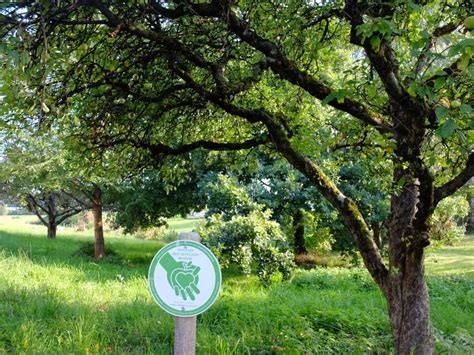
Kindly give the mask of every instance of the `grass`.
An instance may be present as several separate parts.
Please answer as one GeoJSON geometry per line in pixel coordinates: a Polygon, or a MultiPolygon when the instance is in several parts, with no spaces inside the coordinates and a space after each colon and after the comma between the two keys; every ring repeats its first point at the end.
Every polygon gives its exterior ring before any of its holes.
{"type": "Polygon", "coordinates": [[[200,218],[189,219],[177,218],[170,218],[172,219],[168,219],[168,223],[169,229],[175,230],[178,233],[182,232],[186,232],[196,230],[201,223],[203,223],[204,220],[200,218]]]}
{"type": "Polygon", "coordinates": [[[467,278],[474,282],[474,234],[454,246],[449,246],[442,249],[429,252],[425,264],[428,270],[431,275],[445,276],[454,275],[461,277],[467,278]]]}
{"type": "MultiPolygon", "coordinates": [[[[146,275],[149,260],[163,244],[155,241],[136,240],[119,236],[106,236],[106,242],[120,255],[121,259],[92,260],[74,255],[84,242],[93,240],[91,236],[66,229],[59,232],[57,240],[46,240],[43,230],[25,229],[17,219],[15,225],[8,223],[9,218],[0,217],[0,353],[136,353],[171,354],[173,339],[173,318],[159,309],[152,299],[147,288],[146,275]]],[[[256,277],[243,277],[234,269],[225,270],[223,288],[216,304],[198,318],[197,354],[246,354],[361,353],[371,352],[388,353],[392,351],[389,325],[385,301],[365,270],[341,268],[320,268],[297,271],[291,282],[265,288],[258,284],[256,277]]],[[[436,251],[427,260],[428,277],[437,350],[442,353],[470,353],[474,347],[474,283],[472,279],[474,242],[472,237],[461,246],[436,251]]],[[[186,225],[186,221],[175,220],[178,225],[186,225]]]]}

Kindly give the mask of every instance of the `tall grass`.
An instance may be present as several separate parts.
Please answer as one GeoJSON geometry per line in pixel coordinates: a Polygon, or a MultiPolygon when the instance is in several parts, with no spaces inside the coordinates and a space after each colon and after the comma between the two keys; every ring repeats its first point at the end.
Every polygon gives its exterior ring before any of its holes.
{"type": "MultiPolygon", "coordinates": [[[[99,261],[77,256],[77,251],[90,237],[72,234],[60,236],[57,240],[48,240],[43,236],[2,231],[0,226],[0,352],[41,353],[138,353],[167,354],[172,352],[174,320],[155,304],[147,290],[146,273],[149,261],[162,244],[158,242],[113,238],[107,241],[120,257],[99,261]]],[[[326,268],[297,272],[290,282],[263,288],[255,277],[243,277],[234,267],[224,272],[224,283],[219,299],[208,311],[198,317],[197,352],[202,354],[349,353],[388,353],[392,351],[389,324],[385,301],[365,270],[358,269],[326,268]]],[[[438,261],[429,278],[433,323],[438,351],[452,353],[470,353],[474,347],[474,283],[472,279],[456,276],[455,268],[448,261],[449,276],[437,268],[444,251],[439,251],[438,261]]],[[[464,248],[459,255],[464,275],[470,264],[462,263],[464,248]]],[[[466,248],[474,246],[472,239],[466,248]]]]}

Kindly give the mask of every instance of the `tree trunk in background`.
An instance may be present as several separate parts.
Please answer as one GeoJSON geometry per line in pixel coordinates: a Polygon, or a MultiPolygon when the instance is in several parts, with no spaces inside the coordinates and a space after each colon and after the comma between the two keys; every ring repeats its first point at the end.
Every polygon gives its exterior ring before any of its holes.
{"type": "Polygon", "coordinates": [[[47,226],[47,235],[48,239],[54,239],[56,238],[57,230],[57,225],[54,217],[49,217],[48,223],[47,226]]]}
{"type": "Polygon", "coordinates": [[[304,215],[302,210],[298,209],[296,213],[293,217],[294,240],[294,251],[295,255],[306,254],[307,250],[305,246],[305,242],[304,235],[305,231],[304,226],[304,215]]]}
{"type": "Polygon", "coordinates": [[[376,244],[379,249],[382,249],[383,243],[382,244],[381,229],[381,223],[374,223],[372,226],[373,233],[373,237],[376,244]]]}
{"type": "Polygon", "coordinates": [[[55,239],[56,237],[57,231],[56,214],[57,216],[56,200],[56,196],[53,192],[48,196],[47,203],[48,214],[47,229],[47,235],[48,239],[55,239]]]}
{"type": "Polygon", "coordinates": [[[471,178],[468,183],[469,190],[468,191],[468,200],[470,207],[468,217],[467,216],[466,230],[469,234],[474,232],[474,178],[471,178]]]}
{"type": "Polygon", "coordinates": [[[94,222],[95,247],[95,258],[103,258],[106,254],[105,249],[105,245],[103,229],[102,208],[102,192],[100,188],[96,184],[94,187],[92,203],[93,203],[92,210],[93,210],[94,222]]]}

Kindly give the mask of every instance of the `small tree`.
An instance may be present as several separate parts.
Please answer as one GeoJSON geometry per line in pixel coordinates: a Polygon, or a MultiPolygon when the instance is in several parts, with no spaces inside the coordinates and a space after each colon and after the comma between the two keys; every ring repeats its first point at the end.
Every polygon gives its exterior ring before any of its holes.
{"type": "Polygon", "coordinates": [[[63,161],[62,151],[57,149],[57,137],[51,136],[32,136],[25,134],[17,136],[15,141],[7,140],[9,144],[5,146],[5,157],[1,163],[0,180],[6,192],[10,197],[16,199],[37,216],[41,223],[47,227],[47,238],[56,238],[57,226],[68,218],[82,211],[84,207],[67,191],[68,174],[63,161]]]}
{"type": "Polygon", "coordinates": [[[47,236],[50,240],[56,238],[57,230],[58,226],[67,219],[79,213],[83,210],[83,206],[63,192],[45,192],[28,193],[25,198],[28,210],[35,214],[43,225],[47,227],[47,236]]]}

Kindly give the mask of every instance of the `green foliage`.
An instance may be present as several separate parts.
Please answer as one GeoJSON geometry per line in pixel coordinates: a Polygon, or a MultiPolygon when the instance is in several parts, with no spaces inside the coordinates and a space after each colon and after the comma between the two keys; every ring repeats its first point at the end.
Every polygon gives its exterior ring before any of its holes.
{"type": "Polygon", "coordinates": [[[210,173],[202,184],[202,190],[206,197],[207,215],[221,214],[224,220],[230,220],[232,217],[240,215],[246,215],[255,210],[261,210],[264,206],[261,204],[256,203],[248,188],[240,184],[236,177],[229,177],[222,174],[216,174],[210,173]]]}
{"type": "Polygon", "coordinates": [[[249,275],[255,267],[259,279],[265,284],[277,280],[279,276],[286,280],[290,277],[293,266],[293,255],[289,252],[286,240],[278,224],[270,219],[271,211],[255,210],[244,216],[234,216],[227,221],[220,215],[213,215],[201,232],[204,243],[210,247],[224,267],[232,263],[237,263],[244,273],[249,275]]]}
{"type": "Polygon", "coordinates": [[[469,214],[469,204],[465,196],[461,195],[448,197],[441,201],[435,210],[431,219],[431,227],[430,232],[433,246],[438,247],[445,245],[453,245],[465,237],[466,228],[464,219],[469,214]]]}
{"type": "Polygon", "coordinates": [[[308,249],[315,253],[324,253],[332,250],[333,245],[335,241],[335,237],[334,234],[335,230],[328,226],[323,224],[325,219],[322,215],[326,212],[324,211],[319,211],[314,213],[310,213],[305,211],[304,213],[305,225],[305,239],[306,245],[308,249]]]}
{"type": "Polygon", "coordinates": [[[172,167],[167,166],[159,171],[148,170],[130,180],[123,181],[120,185],[117,185],[114,193],[110,198],[115,212],[114,217],[114,222],[116,226],[123,227],[126,233],[131,233],[140,229],[144,230],[165,225],[166,225],[166,218],[170,218],[178,215],[184,215],[194,210],[200,210],[202,206],[201,200],[197,193],[197,180],[194,171],[189,171],[190,167],[185,162],[181,162],[186,172],[186,176],[183,177],[184,181],[176,181],[176,179],[167,179],[165,170],[172,167]]]}

